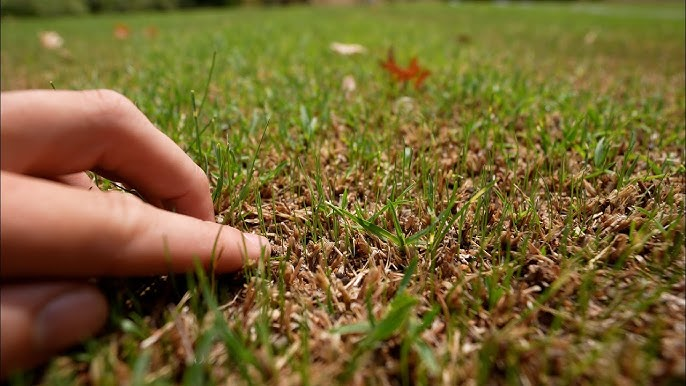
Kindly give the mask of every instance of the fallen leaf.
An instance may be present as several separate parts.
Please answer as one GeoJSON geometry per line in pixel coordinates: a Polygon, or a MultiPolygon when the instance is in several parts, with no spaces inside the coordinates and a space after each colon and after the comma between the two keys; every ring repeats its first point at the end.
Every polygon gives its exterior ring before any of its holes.
{"type": "Polygon", "coordinates": [[[335,42],[330,44],[330,49],[336,53],[346,56],[365,53],[367,48],[359,44],[350,44],[335,42]]]}
{"type": "Polygon", "coordinates": [[[410,97],[406,96],[402,96],[393,102],[392,110],[394,114],[411,114],[417,112],[417,105],[414,99],[410,97]]]}
{"type": "Polygon", "coordinates": [[[114,28],[113,33],[114,37],[120,40],[124,40],[128,38],[130,35],[130,29],[127,25],[123,24],[116,24],[114,28]]]}
{"type": "Polygon", "coordinates": [[[598,36],[598,32],[593,30],[590,30],[584,37],[584,43],[587,45],[592,45],[596,40],[598,36]]]}
{"type": "Polygon", "coordinates": [[[356,89],[356,82],[353,76],[351,75],[347,75],[343,78],[341,87],[345,94],[346,98],[349,98],[356,89]]]}
{"type": "Polygon", "coordinates": [[[415,80],[414,85],[417,89],[421,87],[426,79],[430,73],[428,70],[420,70],[415,80]]]}
{"type": "Polygon", "coordinates": [[[400,67],[396,62],[392,49],[389,49],[386,60],[381,62],[380,65],[390,73],[396,81],[405,83],[413,79],[415,88],[420,88],[430,73],[427,69],[422,68],[418,63],[417,57],[412,58],[407,68],[400,67]]]}
{"type": "Polygon", "coordinates": [[[60,48],[63,46],[64,42],[63,38],[55,31],[44,31],[39,34],[40,43],[43,47],[50,50],[55,50],[60,48]]]}

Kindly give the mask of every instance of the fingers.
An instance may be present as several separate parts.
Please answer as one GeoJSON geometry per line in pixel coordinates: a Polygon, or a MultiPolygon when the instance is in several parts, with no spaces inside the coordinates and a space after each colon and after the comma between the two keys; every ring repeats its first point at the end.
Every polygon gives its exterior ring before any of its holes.
{"type": "Polygon", "coordinates": [[[2,171],[0,214],[1,255],[0,270],[2,277],[76,277],[163,274],[173,272],[184,272],[194,269],[196,259],[206,267],[214,264],[216,271],[225,272],[240,269],[246,261],[269,255],[269,245],[266,239],[256,235],[244,234],[234,228],[155,208],[128,194],[116,192],[94,192],[45,180],[2,171]]]}
{"type": "Polygon", "coordinates": [[[13,372],[31,367],[46,360],[52,355],[93,335],[103,326],[107,318],[107,306],[105,298],[92,286],[75,283],[28,283],[3,285],[0,292],[0,378],[5,378],[13,372]]]}
{"type": "Polygon", "coordinates": [[[156,129],[132,102],[116,92],[107,90],[81,91],[28,90],[2,93],[0,155],[2,170],[48,178],[88,170],[98,170],[135,188],[151,202],[161,203],[169,209],[205,220],[212,220],[214,214],[207,177],[204,173],[172,140],[156,129]]]}
{"type": "Polygon", "coordinates": [[[85,172],[76,173],[55,177],[54,179],[59,182],[69,185],[79,187],[90,190],[99,188],[97,186],[85,172]]]}

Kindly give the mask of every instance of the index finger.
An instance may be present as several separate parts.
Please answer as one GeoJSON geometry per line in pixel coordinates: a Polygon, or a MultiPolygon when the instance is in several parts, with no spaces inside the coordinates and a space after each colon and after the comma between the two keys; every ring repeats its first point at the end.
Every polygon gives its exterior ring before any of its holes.
{"type": "Polygon", "coordinates": [[[3,170],[40,177],[49,177],[89,170],[99,170],[135,188],[149,200],[157,205],[205,220],[212,220],[214,213],[207,176],[171,139],[157,129],[133,103],[122,95],[109,90],[73,91],[33,90],[2,93],[1,116],[1,166],[3,170]]]}
{"type": "Polygon", "coordinates": [[[155,208],[129,194],[114,192],[95,192],[46,180],[2,171],[0,187],[0,277],[23,278],[34,277],[73,277],[149,275],[192,271],[198,262],[205,268],[213,267],[217,272],[230,272],[240,269],[245,263],[270,256],[269,240],[254,234],[244,233],[235,228],[155,208]]]}

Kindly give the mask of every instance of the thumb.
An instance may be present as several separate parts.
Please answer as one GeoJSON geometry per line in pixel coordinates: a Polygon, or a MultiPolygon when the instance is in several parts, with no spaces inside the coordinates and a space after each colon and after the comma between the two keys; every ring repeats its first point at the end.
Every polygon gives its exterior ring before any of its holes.
{"type": "Polygon", "coordinates": [[[53,355],[81,341],[97,332],[105,323],[107,316],[107,303],[102,294],[92,286],[78,283],[59,282],[61,283],[28,283],[3,285],[0,290],[0,378],[4,379],[14,372],[32,367],[45,361],[53,355]]]}

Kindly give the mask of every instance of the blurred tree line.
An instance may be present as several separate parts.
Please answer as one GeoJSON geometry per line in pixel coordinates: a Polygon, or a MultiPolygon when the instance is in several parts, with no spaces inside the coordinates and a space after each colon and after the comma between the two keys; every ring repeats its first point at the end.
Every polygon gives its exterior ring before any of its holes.
{"type": "Polygon", "coordinates": [[[36,16],[73,15],[108,12],[124,12],[146,10],[167,10],[179,8],[226,6],[231,6],[245,3],[270,5],[296,3],[312,3],[325,4],[329,2],[334,3],[366,3],[380,0],[0,0],[0,16],[36,16]]]}
{"type": "Polygon", "coordinates": [[[0,0],[0,15],[5,16],[47,16],[73,14],[82,14],[108,12],[123,12],[145,10],[168,10],[178,8],[203,7],[238,5],[243,0],[0,0]]]}

